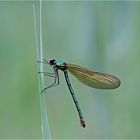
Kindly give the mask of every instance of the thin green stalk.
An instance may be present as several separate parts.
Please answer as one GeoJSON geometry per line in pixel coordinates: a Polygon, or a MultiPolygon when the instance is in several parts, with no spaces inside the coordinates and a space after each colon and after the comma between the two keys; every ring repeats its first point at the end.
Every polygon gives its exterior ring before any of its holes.
{"type": "MultiPolygon", "coordinates": [[[[49,126],[47,113],[46,102],[45,93],[40,94],[40,92],[44,87],[44,79],[43,75],[39,74],[39,88],[40,104],[41,115],[42,127],[42,135],[43,139],[51,139],[51,136],[49,126]]],[[[33,5],[34,21],[35,38],[35,43],[36,53],[36,57],[37,61],[42,59],[43,57],[44,59],[43,54],[42,39],[42,3],[40,0],[40,45],[38,45],[37,32],[37,22],[36,17],[34,3],[33,5]]],[[[43,65],[41,62],[38,66],[38,70],[41,71],[43,71],[44,67],[43,69],[43,65]]]]}

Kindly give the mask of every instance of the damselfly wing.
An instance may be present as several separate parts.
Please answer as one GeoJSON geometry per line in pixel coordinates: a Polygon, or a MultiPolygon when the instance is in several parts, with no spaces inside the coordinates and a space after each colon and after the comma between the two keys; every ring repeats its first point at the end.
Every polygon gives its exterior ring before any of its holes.
{"type": "Polygon", "coordinates": [[[72,74],[81,82],[86,85],[94,88],[103,89],[114,89],[120,86],[120,80],[116,77],[115,76],[103,73],[92,71],[80,66],[72,64],[68,64],[67,62],[67,70],[72,74]]]}

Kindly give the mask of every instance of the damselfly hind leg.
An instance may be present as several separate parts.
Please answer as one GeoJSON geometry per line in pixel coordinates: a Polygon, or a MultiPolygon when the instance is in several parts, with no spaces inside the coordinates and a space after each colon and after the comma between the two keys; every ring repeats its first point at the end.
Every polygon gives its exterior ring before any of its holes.
{"type": "Polygon", "coordinates": [[[54,73],[41,72],[39,73],[44,73],[42,74],[46,76],[53,77],[54,78],[54,82],[48,86],[43,89],[40,93],[41,95],[44,91],[45,92],[46,89],[57,86],[59,83],[59,78],[58,71],[54,71],[56,72],[54,73]]]}

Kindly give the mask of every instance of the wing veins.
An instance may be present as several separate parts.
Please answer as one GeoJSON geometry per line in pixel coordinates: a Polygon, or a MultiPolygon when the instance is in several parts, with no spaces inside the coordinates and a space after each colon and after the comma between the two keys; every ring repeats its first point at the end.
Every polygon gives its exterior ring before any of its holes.
{"type": "Polygon", "coordinates": [[[116,77],[115,76],[102,73],[88,70],[88,69],[75,65],[71,64],[68,64],[68,68],[69,72],[73,74],[78,80],[87,85],[91,87],[102,89],[110,89],[117,88],[120,84],[120,80],[116,77]]]}

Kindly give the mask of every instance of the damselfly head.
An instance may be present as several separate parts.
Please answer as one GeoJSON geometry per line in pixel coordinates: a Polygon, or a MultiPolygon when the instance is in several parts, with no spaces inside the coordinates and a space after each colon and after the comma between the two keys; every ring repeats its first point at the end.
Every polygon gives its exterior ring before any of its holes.
{"type": "Polygon", "coordinates": [[[52,67],[52,65],[56,65],[56,60],[53,58],[49,60],[49,63],[52,67]]]}

